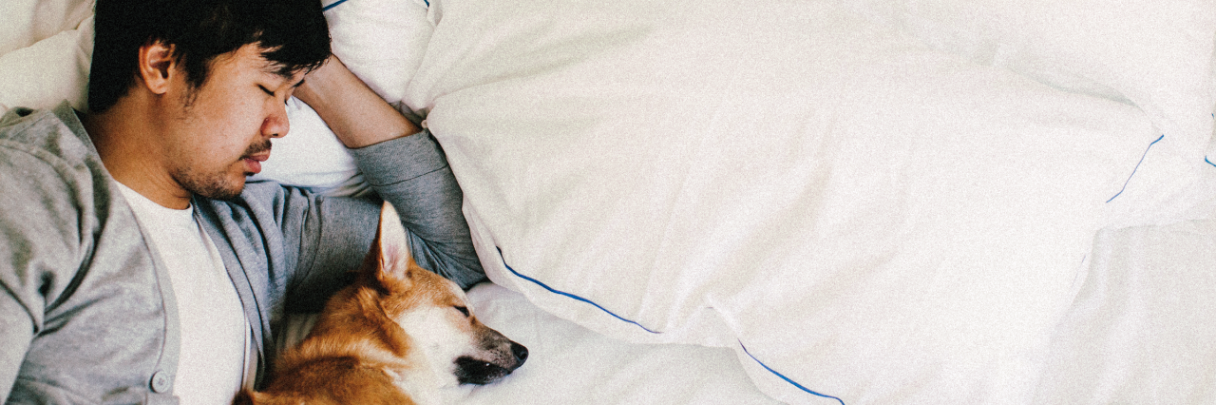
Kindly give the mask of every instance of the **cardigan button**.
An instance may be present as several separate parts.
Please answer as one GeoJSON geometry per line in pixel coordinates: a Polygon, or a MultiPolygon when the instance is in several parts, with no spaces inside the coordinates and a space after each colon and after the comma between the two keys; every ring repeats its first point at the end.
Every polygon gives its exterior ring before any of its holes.
{"type": "Polygon", "coordinates": [[[167,372],[163,370],[158,370],[153,375],[150,381],[150,386],[153,391],[157,393],[167,393],[172,387],[172,382],[167,372]]]}

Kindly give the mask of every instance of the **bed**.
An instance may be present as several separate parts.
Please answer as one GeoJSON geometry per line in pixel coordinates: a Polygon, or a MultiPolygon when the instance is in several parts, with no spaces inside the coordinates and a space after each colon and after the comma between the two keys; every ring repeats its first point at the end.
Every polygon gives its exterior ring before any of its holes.
{"type": "MultiPolygon", "coordinates": [[[[1204,0],[1024,0],[759,0],[754,2],[593,0],[324,0],[337,56],[387,100],[438,138],[465,193],[464,208],[481,261],[492,281],[470,291],[480,319],[533,350],[529,363],[500,384],[453,391],[455,404],[868,404],[923,403],[1216,404],[1216,205],[1216,113],[1216,3],[1204,0]]],[[[91,39],[88,0],[9,0],[0,11],[0,107],[48,107],[65,98],[81,109],[91,39]]],[[[292,132],[277,145],[261,177],[337,195],[367,192],[349,157],[307,105],[291,102],[292,132]]]]}

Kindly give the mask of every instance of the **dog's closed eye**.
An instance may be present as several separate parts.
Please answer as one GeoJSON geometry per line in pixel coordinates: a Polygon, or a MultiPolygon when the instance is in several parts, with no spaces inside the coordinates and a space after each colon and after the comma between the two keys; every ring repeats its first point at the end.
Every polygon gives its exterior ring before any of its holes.
{"type": "Polygon", "coordinates": [[[467,307],[463,306],[454,306],[455,309],[463,314],[463,316],[467,318],[470,316],[470,312],[467,307]]]}

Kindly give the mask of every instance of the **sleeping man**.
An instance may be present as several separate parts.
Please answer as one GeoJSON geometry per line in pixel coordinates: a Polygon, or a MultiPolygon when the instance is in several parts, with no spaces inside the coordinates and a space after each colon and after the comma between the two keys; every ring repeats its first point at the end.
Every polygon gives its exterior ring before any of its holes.
{"type": "Polygon", "coordinates": [[[88,114],[73,110],[66,102],[49,111],[12,110],[0,120],[0,403],[228,403],[242,386],[258,386],[273,359],[271,316],[287,309],[318,310],[330,293],[344,285],[345,270],[356,268],[374,236],[380,206],[375,201],[321,197],[273,183],[245,182],[271,153],[271,140],[288,134],[285,102],[294,95],[311,104],[352,151],[371,186],[400,212],[414,256],[419,263],[468,287],[484,278],[460,210],[461,193],[438,144],[380,99],[330,55],[328,28],[317,0],[97,0],[88,114]]]}

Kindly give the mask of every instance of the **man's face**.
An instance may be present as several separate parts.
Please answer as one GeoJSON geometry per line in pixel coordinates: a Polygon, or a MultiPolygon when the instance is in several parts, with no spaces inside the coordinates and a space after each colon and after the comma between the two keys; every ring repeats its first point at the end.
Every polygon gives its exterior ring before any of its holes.
{"type": "Polygon", "coordinates": [[[270,139],[284,136],[289,128],[285,107],[286,102],[303,78],[303,72],[288,78],[277,74],[276,66],[260,56],[262,49],[251,43],[229,54],[218,57],[212,62],[209,77],[200,87],[191,90],[183,78],[173,83],[184,96],[177,100],[166,134],[167,164],[171,177],[189,192],[209,198],[226,199],[236,197],[244,188],[246,176],[258,173],[262,164],[269,156],[271,145],[270,139]]]}

